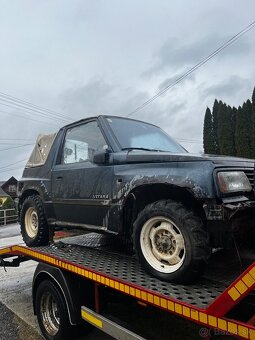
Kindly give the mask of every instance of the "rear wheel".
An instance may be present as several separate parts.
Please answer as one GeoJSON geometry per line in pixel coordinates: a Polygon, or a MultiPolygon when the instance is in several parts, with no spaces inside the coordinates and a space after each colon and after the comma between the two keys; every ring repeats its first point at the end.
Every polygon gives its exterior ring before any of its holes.
{"type": "Polygon", "coordinates": [[[146,206],[139,214],[134,224],[133,242],[137,253],[141,263],[149,273],[161,279],[172,282],[187,283],[192,281],[197,278],[202,274],[211,252],[209,244],[209,238],[201,219],[195,215],[192,211],[184,207],[181,203],[170,200],[155,202],[146,206]]]}
{"type": "Polygon", "coordinates": [[[22,205],[20,216],[21,232],[24,242],[29,246],[34,246],[47,245],[50,239],[49,230],[43,205],[41,198],[37,195],[28,196],[24,201],[22,205]]]}

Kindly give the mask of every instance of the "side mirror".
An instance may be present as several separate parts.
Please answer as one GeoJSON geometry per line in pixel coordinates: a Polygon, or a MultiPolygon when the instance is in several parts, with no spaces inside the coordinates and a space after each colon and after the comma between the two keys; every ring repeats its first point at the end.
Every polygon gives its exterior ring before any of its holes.
{"type": "Polygon", "coordinates": [[[103,151],[95,152],[93,158],[93,162],[96,164],[108,164],[110,155],[110,151],[109,150],[105,150],[103,151]]]}

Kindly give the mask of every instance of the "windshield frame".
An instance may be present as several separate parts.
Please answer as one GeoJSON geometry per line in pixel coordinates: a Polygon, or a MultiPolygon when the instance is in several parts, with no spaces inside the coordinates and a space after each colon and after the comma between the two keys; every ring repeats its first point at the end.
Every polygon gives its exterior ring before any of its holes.
{"type": "MultiPolygon", "coordinates": [[[[181,149],[182,151],[183,149],[183,153],[188,153],[188,151],[179,143],[162,129],[159,127],[153,124],[144,121],[117,116],[103,116],[105,124],[106,124],[108,131],[109,129],[110,134],[113,138],[119,150],[117,151],[122,151],[127,150],[125,151],[130,151],[134,150],[139,151],[139,148],[133,147],[135,148],[129,147],[122,147],[122,146],[110,124],[108,120],[109,119],[120,119],[124,121],[128,120],[129,121],[133,121],[139,123],[146,124],[158,129],[164,134],[168,137],[176,144],[180,147],[181,150],[179,151],[174,152],[162,150],[154,150],[156,149],[147,150],[148,152],[152,151],[153,152],[169,152],[174,154],[175,153],[182,153],[181,149]]],[[[144,148],[140,148],[141,150],[144,148]]]]}

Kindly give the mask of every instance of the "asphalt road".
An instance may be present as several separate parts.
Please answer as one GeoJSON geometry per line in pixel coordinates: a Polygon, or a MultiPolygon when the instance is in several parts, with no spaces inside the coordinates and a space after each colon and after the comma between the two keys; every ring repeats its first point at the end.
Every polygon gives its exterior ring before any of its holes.
{"type": "MultiPolygon", "coordinates": [[[[31,294],[31,287],[34,270],[37,264],[33,261],[23,262],[19,268],[6,268],[7,272],[4,271],[4,268],[0,267],[0,340],[11,340],[15,339],[22,340],[42,340],[36,318],[33,313],[31,294]]],[[[189,340],[196,339],[203,339],[200,335],[201,329],[197,326],[189,322],[170,314],[162,313],[158,311],[156,313],[152,310],[145,314],[142,310],[126,306],[118,305],[114,307],[119,317],[121,315],[124,320],[132,324],[137,322],[142,330],[148,335],[148,339],[162,340],[177,339],[189,340]]],[[[19,231],[19,226],[16,224],[7,226],[0,226],[0,247],[16,244],[22,244],[22,240],[19,231]]],[[[111,340],[112,338],[96,329],[93,329],[90,333],[80,338],[81,339],[111,340]]]]}
{"type": "Polygon", "coordinates": [[[29,340],[43,340],[43,339],[36,330],[21,319],[14,313],[10,310],[2,303],[0,301],[0,340],[26,339],[29,340]]]}

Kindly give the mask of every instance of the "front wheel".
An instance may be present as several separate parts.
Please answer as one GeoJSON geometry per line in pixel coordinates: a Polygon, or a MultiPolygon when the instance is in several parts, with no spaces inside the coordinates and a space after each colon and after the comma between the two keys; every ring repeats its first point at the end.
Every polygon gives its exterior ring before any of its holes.
{"type": "Polygon", "coordinates": [[[187,283],[193,281],[202,274],[211,252],[209,244],[209,238],[201,219],[194,214],[191,210],[189,210],[181,203],[170,200],[158,201],[148,205],[140,212],[134,224],[133,242],[135,246],[135,250],[139,258],[141,263],[149,273],[163,280],[181,283],[187,283]]]}

